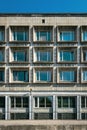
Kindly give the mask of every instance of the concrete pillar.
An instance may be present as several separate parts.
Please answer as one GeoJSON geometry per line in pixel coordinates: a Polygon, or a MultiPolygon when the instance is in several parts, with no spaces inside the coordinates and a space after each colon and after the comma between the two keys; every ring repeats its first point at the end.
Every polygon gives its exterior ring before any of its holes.
{"type": "Polygon", "coordinates": [[[53,120],[57,119],[56,114],[56,97],[57,96],[53,95],[53,120]]]}
{"type": "Polygon", "coordinates": [[[32,95],[30,93],[29,100],[29,118],[31,121],[32,117],[32,111],[33,107],[32,109],[33,102],[32,95]]]}
{"type": "Polygon", "coordinates": [[[80,120],[81,119],[81,115],[80,111],[81,107],[81,97],[79,96],[77,96],[77,120],[80,120]]]}
{"type": "Polygon", "coordinates": [[[5,120],[11,119],[10,118],[10,97],[6,96],[5,97],[5,120]]]}

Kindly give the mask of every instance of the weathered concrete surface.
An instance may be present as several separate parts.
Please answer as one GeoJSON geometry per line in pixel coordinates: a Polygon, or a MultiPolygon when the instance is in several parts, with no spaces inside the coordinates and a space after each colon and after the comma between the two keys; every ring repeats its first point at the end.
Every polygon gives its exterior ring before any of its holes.
{"type": "Polygon", "coordinates": [[[87,121],[69,121],[71,120],[67,121],[69,120],[65,121],[61,120],[62,121],[52,120],[53,121],[47,120],[41,120],[43,121],[39,120],[36,121],[32,120],[34,121],[27,120],[23,121],[25,120],[21,121],[23,120],[19,121],[0,121],[0,130],[87,130],[87,121]]]}

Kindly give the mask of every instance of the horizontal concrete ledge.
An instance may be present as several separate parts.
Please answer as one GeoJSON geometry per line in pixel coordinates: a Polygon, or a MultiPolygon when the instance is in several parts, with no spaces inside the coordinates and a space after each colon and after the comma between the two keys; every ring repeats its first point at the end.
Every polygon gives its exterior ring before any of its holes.
{"type": "Polygon", "coordinates": [[[79,125],[83,126],[83,125],[87,126],[87,121],[83,120],[78,120],[80,121],[76,120],[65,120],[67,121],[63,120],[10,120],[12,121],[9,120],[5,121],[7,120],[3,120],[1,121],[0,122],[0,126],[29,126],[30,125],[35,126],[39,125],[42,126],[40,125],[45,126],[68,126],[66,125],[71,126],[79,126],[77,125],[81,126],[79,125]]]}

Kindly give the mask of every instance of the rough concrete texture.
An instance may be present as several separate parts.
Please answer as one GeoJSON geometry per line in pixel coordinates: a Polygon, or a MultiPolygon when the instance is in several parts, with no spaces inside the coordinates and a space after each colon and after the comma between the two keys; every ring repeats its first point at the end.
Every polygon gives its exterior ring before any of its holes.
{"type": "Polygon", "coordinates": [[[52,121],[45,121],[47,120],[43,121],[36,121],[32,120],[34,121],[0,121],[0,130],[87,130],[87,121],[56,121],[58,120],[52,121]]]}

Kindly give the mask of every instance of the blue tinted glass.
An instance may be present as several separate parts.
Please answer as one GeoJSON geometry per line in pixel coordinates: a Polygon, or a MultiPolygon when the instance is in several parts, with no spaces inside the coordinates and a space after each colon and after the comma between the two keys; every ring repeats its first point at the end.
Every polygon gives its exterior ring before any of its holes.
{"type": "Polygon", "coordinates": [[[83,32],[83,41],[87,41],[87,32],[85,32],[87,31],[83,32]]]}
{"type": "Polygon", "coordinates": [[[83,71],[83,80],[87,81],[87,71],[83,71]]]}
{"type": "Polygon", "coordinates": [[[74,53],[69,51],[60,51],[60,61],[74,61],[74,53]]]}
{"type": "Polygon", "coordinates": [[[26,81],[27,83],[28,79],[28,72],[26,71],[13,71],[13,80],[16,81],[26,81]]]}
{"type": "Polygon", "coordinates": [[[14,39],[12,40],[24,41],[28,40],[28,33],[26,32],[13,32],[13,35],[14,39]]]}
{"type": "Polygon", "coordinates": [[[36,32],[36,36],[38,42],[39,40],[39,32],[36,32]]]}
{"type": "Polygon", "coordinates": [[[17,61],[26,61],[26,56],[25,52],[20,51],[18,52],[14,52],[14,60],[17,61]]]}
{"type": "Polygon", "coordinates": [[[37,52],[37,60],[40,61],[51,61],[51,52],[37,52]]]}
{"type": "Polygon", "coordinates": [[[47,71],[38,71],[36,72],[37,80],[42,81],[51,81],[51,72],[47,71]]]}
{"type": "Polygon", "coordinates": [[[74,81],[74,72],[72,71],[61,71],[60,74],[60,80],[65,81],[74,81]]]}
{"type": "Polygon", "coordinates": [[[0,41],[4,41],[4,32],[2,31],[0,31],[0,41]]]}
{"type": "Polygon", "coordinates": [[[0,61],[3,61],[4,60],[4,56],[2,55],[4,55],[2,51],[0,51],[0,61]]]}
{"type": "Polygon", "coordinates": [[[74,32],[70,32],[68,31],[66,32],[61,32],[60,35],[60,40],[63,41],[73,41],[74,39],[74,32]]]}
{"type": "Polygon", "coordinates": [[[37,30],[36,34],[37,40],[42,41],[50,41],[51,39],[51,32],[49,31],[42,31],[38,32],[37,30]]]}

